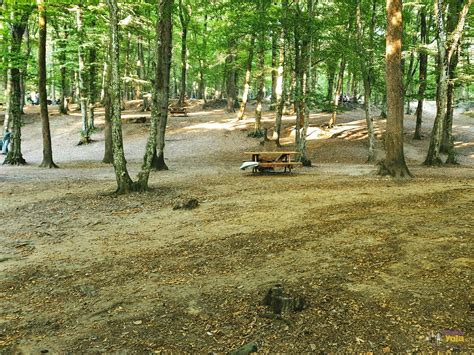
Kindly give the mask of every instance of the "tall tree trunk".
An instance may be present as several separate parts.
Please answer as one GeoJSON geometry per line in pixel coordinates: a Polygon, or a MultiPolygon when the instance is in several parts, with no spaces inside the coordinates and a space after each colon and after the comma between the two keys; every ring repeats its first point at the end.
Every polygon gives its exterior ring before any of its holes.
{"type": "Polygon", "coordinates": [[[67,69],[66,64],[67,56],[66,52],[67,38],[68,35],[66,31],[64,34],[64,38],[59,38],[59,32],[58,35],[58,43],[59,47],[58,56],[60,68],[60,74],[61,92],[59,110],[61,114],[68,114],[68,110],[67,95],[68,97],[67,88],[67,69]]]}
{"type": "MultiPolygon", "coordinates": [[[[22,155],[21,148],[21,123],[20,100],[21,96],[20,83],[20,63],[12,62],[9,69],[10,73],[9,77],[10,83],[10,91],[7,93],[9,102],[8,109],[8,116],[12,123],[12,150],[8,152],[3,164],[20,165],[26,164],[26,162],[22,155]]],[[[21,56],[21,45],[22,39],[27,23],[30,12],[26,9],[24,13],[19,14],[12,11],[9,26],[10,27],[11,39],[10,51],[13,57],[18,58],[21,56]]]]}
{"type": "Polygon", "coordinates": [[[387,23],[386,38],[386,80],[387,102],[387,126],[385,136],[385,144],[386,158],[380,164],[379,174],[384,175],[389,175],[399,178],[406,178],[412,176],[406,164],[403,148],[403,119],[404,115],[403,94],[403,81],[401,67],[402,41],[403,28],[402,17],[402,0],[386,0],[387,23]]]}
{"type": "MultiPolygon", "coordinates": [[[[419,140],[422,138],[421,133],[423,110],[423,106],[425,93],[427,85],[427,75],[428,55],[424,47],[419,53],[419,81],[418,98],[418,102],[416,112],[416,124],[415,128],[414,139],[419,140]]],[[[426,14],[426,10],[423,6],[420,11],[420,30],[421,42],[425,47],[428,43],[427,27],[426,14]]]]}
{"type": "Polygon", "coordinates": [[[165,140],[165,136],[168,114],[170,73],[172,54],[172,16],[173,0],[160,0],[160,6],[162,7],[163,15],[163,21],[157,28],[157,38],[161,37],[161,45],[162,45],[160,58],[158,61],[157,70],[159,71],[156,75],[156,77],[161,76],[161,79],[157,80],[161,87],[157,86],[157,96],[155,105],[158,105],[158,108],[160,116],[156,149],[153,155],[152,167],[157,170],[168,170],[168,166],[166,165],[164,156],[165,140]]]}
{"type": "Polygon", "coordinates": [[[338,77],[336,86],[336,90],[334,94],[333,101],[332,114],[329,122],[329,126],[330,128],[334,126],[336,124],[337,112],[340,96],[342,91],[344,74],[346,63],[346,59],[344,55],[341,60],[340,65],[338,77]]]}
{"type": "Polygon", "coordinates": [[[455,54],[452,59],[450,64],[449,73],[449,78],[447,92],[447,107],[445,121],[445,128],[443,138],[442,146],[443,152],[447,153],[448,155],[446,162],[448,164],[458,164],[455,153],[454,145],[453,128],[453,117],[455,100],[455,88],[456,68],[458,60],[458,54],[455,54]]]}
{"type": "Polygon", "coordinates": [[[31,45],[29,27],[27,23],[24,35],[26,43],[26,52],[24,65],[20,72],[20,110],[21,114],[24,114],[24,107],[26,100],[26,80],[28,73],[28,62],[31,52],[31,45]]]}
{"type": "Polygon", "coordinates": [[[334,93],[333,95],[334,87],[334,81],[336,70],[336,65],[335,65],[331,63],[328,64],[327,73],[327,81],[328,85],[327,89],[326,102],[329,103],[333,100],[334,93]]]}
{"type": "Polygon", "coordinates": [[[272,62],[271,60],[272,70],[271,75],[272,81],[271,102],[271,106],[272,110],[275,109],[276,99],[276,89],[278,73],[278,67],[277,69],[278,61],[278,37],[277,33],[274,29],[272,32],[272,62]]]}
{"type": "Polygon", "coordinates": [[[98,95],[97,92],[97,82],[96,84],[97,76],[97,51],[95,47],[91,47],[89,50],[89,91],[88,89],[89,96],[89,129],[94,131],[95,127],[95,107],[97,100],[98,95]]]}
{"type": "Polygon", "coordinates": [[[113,151],[112,130],[112,105],[110,88],[111,84],[111,74],[110,55],[112,50],[111,46],[111,42],[109,40],[108,49],[106,55],[106,60],[104,60],[104,73],[103,77],[104,85],[103,84],[104,97],[103,101],[105,110],[104,117],[105,124],[104,131],[104,156],[102,162],[108,164],[113,163],[114,159],[113,151]]]}
{"type": "Polygon", "coordinates": [[[141,82],[144,78],[144,57],[143,44],[143,40],[142,36],[139,36],[137,42],[137,52],[136,73],[139,80],[140,81],[136,84],[135,91],[135,99],[138,99],[137,100],[142,98],[142,87],[141,82]]]}
{"type": "MultiPolygon", "coordinates": [[[[302,35],[300,60],[301,64],[299,74],[300,78],[301,96],[299,103],[298,114],[301,127],[301,132],[299,135],[299,139],[297,143],[297,150],[299,154],[299,159],[304,166],[311,166],[311,161],[308,157],[306,143],[307,132],[309,125],[309,109],[307,101],[308,91],[310,85],[309,80],[311,68],[310,69],[311,43],[312,42],[311,33],[303,33],[302,35]]],[[[307,0],[307,18],[313,18],[313,0],[307,0]]]]}
{"type": "Polygon", "coordinates": [[[120,52],[118,26],[118,11],[117,0],[107,0],[107,4],[109,9],[110,34],[111,48],[110,58],[111,70],[111,90],[110,90],[112,106],[112,130],[113,152],[113,163],[116,177],[117,185],[116,193],[121,194],[128,193],[133,190],[134,185],[129,175],[126,165],[126,161],[123,146],[122,132],[121,115],[121,89],[119,65],[120,52]]]}
{"type": "Polygon", "coordinates": [[[231,113],[235,112],[236,92],[236,82],[235,53],[234,55],[235,47],[234,49],[235,39],[229,39],[229,51],[228,55],[226,59],[227,79],[226,91],[227,97],[227,112],[231,113]]]}
{"type": "MultiPolygon", "coordinates": [[[[124,75],[125,79],[124,84],[123,101],[128,101],[131,99],[130,94],[130,86],[129,82],[130,72],[129,68],[130,66],[130,59],[131,45],[132,37],[130,32],[127,32],[126,49],[125,56],[124,71],[124,75]]],[[[122,103],[122,107],[124,107],[124,103],[122,103]]]]}
{"type": "MultiPolygon", "coordinates": [[[[262,131],[262,125],[261,121],[262,117],[262,105],[264,97],[265,71],[265,31],[259,31],[258,49],[257,56],[257,63],[258,67],[256,76],[257,88],[256,107],[255,114],[254,137],[261,137],[263,132],[262,131]]],[[[263,0],[259,0],[259,8],[260,18],[263,22],[263,17],[265,14],[265,4],[263,0]]]]}
{"type": "Polygon", "coordinates": [[[186,92],[187,59],[187,37],[189,21],[190,21],[191,12],[190,8],[187,8],[185,4],[183,4],[182,0],[179,0],[179,16],[182,29],[181,36],[181,85],[179,101],[179,106],[183,107],[185,102],[186,92]]]}
{"type": "Polygon", "coordinates": [[[464,5],[459,15],[457,24],[450,36],[449,46],[446,48],[446,31],[443,10],[443,0],[436,0],[435,7],[435,13],[437,20],[437,25],[438,71],[436,101],[437,99],[437,111],[433,128],[431,135],[430,143],[427,156],[424,163],[426,165],[440,165],[442,162],[440,156],[440,150],[444,125],[444,119],[446,114],[448,85],[447,80],[449,76],[449,69],[462,35],[462,31],[469,8],[473,0],[468,0],[464,5]]]}
{"type": "MultiPolygon", "coordinates": [[[[370,51],[364,48],[364,43],[362,35],[361,10],[360,0],[357,0],[356,19],[358,44],[362,51],[362,54],[359,61],[364,85],[364,105],[368,137],[368,157],[367,161],[371,162],[375,161],[375,137],[374,133],[373,120],[371,116],[371,87],[372,75],[373,57],[370,51]]],[[[370,39],[369,44],[372,48],[373,44],[374,26],[373,26],[375,15],[375,0],[374,3],[372,17],[373,20],[369,30],[369,35],[370,39]]]]}
{"type": "MultiPolygon", "coordinates": [[[[275,138],[276,144],[279,148],[281,146],[280,141],[281,130],[283,109],[285,101],[284,93],[286,92],[285,87],[284,72],[286,51],[285,42],[286,32],[282,26],[279,39],[279,50],[278,67],[275,94],[276,92],[276,107],[275,130],[275,138]]],[[[288,4],[288,0],[282,0],[282,12],[284,15],[287,10],[288,4]]]]}
{"type": "Polygon", "coordinates": [[[248,55],[246,67],[246,72],[244,80],[244,88],[242,97],[242,101],[240,107],[237,117],[238,120],[242,120],[245,114],[246,107],[248,99],[248,96],[250,88],[250,82],[252,66],[253,59],[253,55],[255,43],[255,35],[251,35],[250,45],[248,51],[248,55]]]}
{"type": "Polygon", "coordinates": [[[142,169],[138,177],[138,183],[140,190],[147,190],[149,175],[153,164],[158,162],[158,159],[162,159],[158,168],[163,169],[167,167],[164,161],[164,156],[163,152],[164,146],[164,133],[168,111],[170,73],[170,69],[172,50],[172,18],[173,0],[160,0],[158,4],[158,19],[156,29],[156,41],[157,39],[156,53],[157,65],[155,69],[155,83],[153,91],[153,96],[152,115],[149,136],[147,143],[142,169]],[[158,129],[159,131],[158,142],[159,156],[156,156],[158,129]]]}
{"type": "MultiPolygon", "coordinates": [[[[452,129],[455,98],[455,87],[456,69],[458,62],[460,47],[460,40],[457,45],[452,48],[453,52],[448,69],[448,76],[449,78],[447,92],[447,109],[445,117],[444,129],[441,147],[441,152],[449,154],[445,163],[452,164],[458,164],[455,154],[454,145],[453,133],[452,129]]],[[[462,15],[462,1],[449,0],[448,4],[450,11],[448,15],[447,22],[446,24],[448,33],[455,35],[456,27],[462,15]]],[[[450,42],[447,46],[453,46],[450,42]]],[[[448,52],[446,56],[450,56],[448,52]]]]}
{"type": "Polygon", "coordinates": [[[87,88],[87,77],[85,67],[85,50],[84,45],[85,41],[84,36],[82,13],[82,8],[80,4],[76,8],[76,21],[79,40],[78,53],[79,69],[77,73],[78,79],[79,95],[82,123],[81,139],[78,145],[90,143],[90,132],[88,112],[89,112],[89,102],[87,88]]]}
{"type": "Polygon", "coordinates": [[[49,120],[47,102],[47,95],[46,86],[47,82],[46,69],[46,50],[47,28],[47,22],[44,5],[45,7],[44,0],[37,0],[39,18],[39,33],[38,56],[38,88],[40,104],[40,113],[42,124],[43,152],[43,160],[39,167],[53,168],[57,168],[57,166],[53,160],[51,137],[49,120]]]}

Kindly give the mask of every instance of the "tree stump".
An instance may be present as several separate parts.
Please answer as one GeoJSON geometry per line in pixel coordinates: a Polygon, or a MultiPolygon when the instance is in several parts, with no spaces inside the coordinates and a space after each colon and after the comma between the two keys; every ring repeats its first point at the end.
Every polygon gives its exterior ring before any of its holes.
{"type": "Polygon", "coordinates": [[[270,288],[266,295],[264,299],[264,305],[269,306],[274,314],[281,315],[282,313],[295,312],[302,311],[305,307],[305,300],[301,297],[295,296],[291,296],[285,293],[282,285],[278,284],[270,288]]]}

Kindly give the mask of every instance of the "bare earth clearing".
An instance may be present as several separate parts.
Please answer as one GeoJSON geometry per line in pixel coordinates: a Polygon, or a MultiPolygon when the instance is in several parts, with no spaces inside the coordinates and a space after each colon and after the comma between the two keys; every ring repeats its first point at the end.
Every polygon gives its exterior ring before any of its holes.
{"type": "MultiPolygon", "coordinates": [[[[92,145],[78,147],[80,114],[51,117],[54,156],[61,169],[49,170],[36,168],[41,160],[41,133],[39,115],[30,107],[23,133],[23,155],[30,165],[23,167],[0,166],[0,353],[23,352],[150,352],[163,350],[183,352],[227,352],[249,342],[256,342],[260,352],[387,352],[449,350],[474,351],[472,286],[474,211],[474,132],[472,120],[459,113],[454,119],[460,167],[427,168],[420,165],[427,151],[428,129],[432,127],[432,112],[424,122],[424,141],[412,141],[414,116],[406,117],[406,157],[415,179],[403,183],[376,176],[374,166],[365,164],[365,123],[361,109],[341,114],[337,127],[327,133],[317,127],[328,120],[328,114],[312,114],[309,147],[314,167],[298,169],[292,175],[280,174],[255,175],[237,170],[248,150],[275,150],[272,141],[263,146],[255,139],[246,137],[253,127],[252,118],[239,123],[221,110],[202,111],[194,107],[188,118],[170,117],[166,151],[170,171],[152,173],[150,193],[114,197],[115,180],[112,168],[100,162],[103,154],[103,132],[94,133],[92,145]],[[278,282],[307,302],[305,310],[276,317],[261,303],[268,289],[278,282]],[[464,331],[464,342],[428,341],[428,335],[444,329],[464,331]],[[173,205],[187,198],[198,198],[200,206],[192,210],[173,210],[173,205]]],[[[147,124],[124,124],[125,149],[133,177],[139,170],[148,128],[147,124]]],[[[295,118],[286,116],[285,149],[293,150],[290,126],[295,118]]],[[[383,157],[380,131],[385,121],[377,120],[379,132],[377,142],[378,158],[383,157]]],[[[132,109],[124,112],[124,118],[144,115],[132,109]]],[[[268,112],[264,123],[271,127],[272,115],[268,112]]]]}

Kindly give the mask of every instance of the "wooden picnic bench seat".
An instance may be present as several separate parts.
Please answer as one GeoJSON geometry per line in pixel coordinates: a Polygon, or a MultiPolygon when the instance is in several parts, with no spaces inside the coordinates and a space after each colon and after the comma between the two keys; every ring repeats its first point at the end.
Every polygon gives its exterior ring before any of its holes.
{"type": "Polygon", "coordinates": [[[176,115],[178,114],[184,116],[182,117],[186,117],[188,116],[187,111],[185,107],[175,107],[171,106],[173,107],[169,107],[169,111],[171,115],[176,115]]]}
{"type": "Polygon", "coordinates": [[[303,163],[292,160],[291,156],[297,155],[299,152],[283,151],[277,151],[273,152],[245,152],[245,154],[252,154],[252,160],[244,162],[241,169],[245,169],[248,167],[252,167],[252,172],[259,172],[272,171],[276,168],[284,168],[285,173],[287,171],[291,173],[291,170],[296,167],[302,166],[303,163]]]}

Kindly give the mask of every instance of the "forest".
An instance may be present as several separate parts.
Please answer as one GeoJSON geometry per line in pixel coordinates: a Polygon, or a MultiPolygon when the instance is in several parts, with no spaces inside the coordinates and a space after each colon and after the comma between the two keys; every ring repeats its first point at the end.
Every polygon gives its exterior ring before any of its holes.
{"type": "Polygon", "coordinates": [[[0,0],[0,221],[0,353],[124,352],[129,353],[320,353],[351,352],[370,353],[474,351],[470,322],[474,308],[472,297],[474,177],[474,46],[473,0],[88,0],[0,0]]]}

